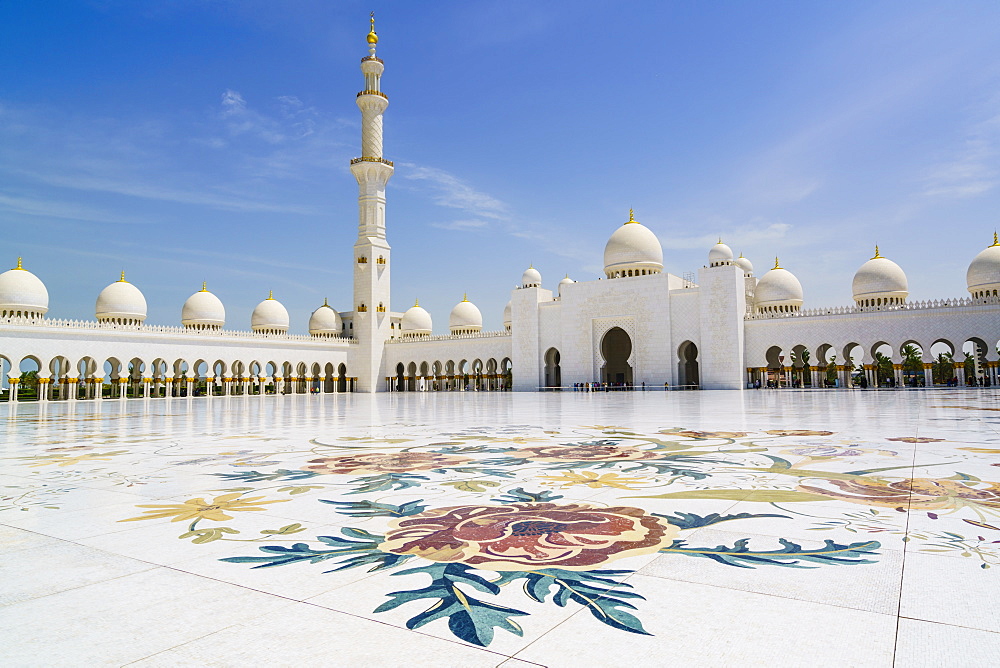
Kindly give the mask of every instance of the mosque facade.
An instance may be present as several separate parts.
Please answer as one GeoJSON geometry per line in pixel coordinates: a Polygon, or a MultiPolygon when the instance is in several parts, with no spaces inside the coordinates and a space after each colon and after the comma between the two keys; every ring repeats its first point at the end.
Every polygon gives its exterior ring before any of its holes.
{"type": "Polygon", "coordinates": [[[171,396],[408,391],[532,391],[548,388],[579,388],[596,382],[619,388],[684,388],[741,390],[752,386],[845,387],[882,383],[931,385],[943,350],[954,384],[998,383],[1000,330],[1000,243],[997,239],[974,257],[967,271],[968,295],[945,300],[910,301],[904,270],[877,251],[854,274],[853,305],[803,310],[803,291],[798,279],[778,262],[758,278],[752,264],[719,240],[695,278],[666,273],[659,239],[632,214],[611,233],[604,252],[604,277],[591,281],[561,280],[554,291],[543,287],[541,272],[530,266],[505,307],[502,331],[484,332],[481,311],[466,298],[450,311],[448,335],[434,336],[432,316],[418,304],[401,313],[390,311],[391,249],[387,237],[386,188],[395,168],[383,155],[382,125],[389,98],[380,89],[385,63],[375,55],[378,39],[373,25],[367,37],[369,54],[360,61],[365,87],[356,97],[362,116],[362,152],[349,166],[358,183],[358,236],[353,248],[353,305],[341,312],[325,303],[309,316],[309,335],[288,335],[289,313],[271,294],[253,310],[250,331],[227,330],[225,305],[204,285],[183,304],[180,326],[146,325],[147,306],[142,292],[123,276],[99,293],[93,322],[48,318],[48,293],[42,281],[19,263],[0,275],[0,360],[8,371],[9,399],[64,400],[171,396]],[[23,384],[25,365],[33,367],[30,392],[23,384]]]}

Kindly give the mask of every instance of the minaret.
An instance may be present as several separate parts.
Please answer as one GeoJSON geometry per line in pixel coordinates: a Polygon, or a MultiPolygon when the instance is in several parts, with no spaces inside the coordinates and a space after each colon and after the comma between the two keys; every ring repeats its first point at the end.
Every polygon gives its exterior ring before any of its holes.
{"type": "Polygon", "coordinates": [[[357,104],[362,113],[362,156],[351,160],[350,169],[359,183],[359,222],[358,237],[354,247],[354,302],[353,335],[359,342],[356,368],[357,390],[361,392],[377,392],[383,375],[384,342],[389,338],[390,270],[390,248],[385,236],[385,187],[394,170],[393,163],[382,158],[382,115],[388,104],[387,96],[380,91],[380,79],[384,69],[383,61],[375,56],[378,38],[375,32],[374,11],[371,16],[371,30],[367,36],[369,55],[361,60],[361,69],[365,78],[365,88],[357,94],[357,104]]]}

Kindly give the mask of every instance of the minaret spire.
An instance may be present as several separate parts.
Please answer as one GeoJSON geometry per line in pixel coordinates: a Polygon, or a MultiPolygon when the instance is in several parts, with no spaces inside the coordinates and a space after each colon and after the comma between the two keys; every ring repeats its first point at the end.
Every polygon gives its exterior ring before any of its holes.
{"type": "Polygon", "coordinates": [[[351,160],[351,170],[359,185],[358,237],[354,247],[354,297],[353,334],[360,344],[356,347],[357,389],[363,392],[377,392],[383,373],[384,342],[390,337],[390,247],[386,239],[386,184],[394,172],[393,163],[383,157],[383,114],[389,103],[387,96],[381,91],[381,77],[384,71],[384,62],[375,55],[379,38],[375,31],[374,12],[370,16],[370,30],[366,38],[369,55],[361,59],[361,69],[364,76],[364,89],[357,94],[356,101],[362,116],[361,156],[351,160]]]}

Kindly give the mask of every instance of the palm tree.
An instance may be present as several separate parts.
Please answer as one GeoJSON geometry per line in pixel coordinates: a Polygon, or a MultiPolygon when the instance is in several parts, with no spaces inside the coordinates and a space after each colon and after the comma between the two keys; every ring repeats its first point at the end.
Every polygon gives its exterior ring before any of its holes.
{"type": "Polygon", "coordinates": [[[830,357],[826,367],[826,376],[827,384],[831,386],[835,386],[838,379],[838,372],[836,362],[836,354],[830,355],[830,357]]]}
{"type": "Polygon", "coordinates": [[[880,352],[875,352],[875,365],[877,376],[877,385],[890,385],[894,375],[893,363],[889,357],[880,352]]]}
{"type": "Polygon", "coordinates": [[[913,344],[907,344],[900,350],[903,360],[902,367],[904,375],[908,378],[908,384],[916,386],[922,377],[923,365],[921,352],[913,344]]]}
{"type": "Polygon", "coordinates": [[[940,353],[933,364],[932,371],[932,376],[934,384],[944,384],[950,381],[954,375],[954,366],[953,355],[950,353],[940,353]]]}

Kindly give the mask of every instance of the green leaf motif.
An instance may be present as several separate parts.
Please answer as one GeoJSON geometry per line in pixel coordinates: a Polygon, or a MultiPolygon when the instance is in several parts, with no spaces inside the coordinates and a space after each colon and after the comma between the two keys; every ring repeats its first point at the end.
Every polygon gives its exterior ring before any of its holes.
{"type": "Polygon", "coordinates": [[[311,486],[289,486],[277,489],[280,492],[286,492],[290,495],[293,495],[305,493],[313,489],[322,489],[324,486],[316,485],[311,486]]]}
{"type": "Polygon", "coordinates": [[[278,469],[271,473],[260,472],[256,470],[252,471],[233,473],[218,473],[212,474],[227,481],[251,483],[256,482],[290,481],[301,480],[311,478],[321,474],[317,473],[319,472],[306,470],[294,470],[278,469]]]}
{"type": "Polygon", "coordinates": [[[397,517],[414,515],[426,509],[426,505],[421,505],[422,499],[408,502],[401,505],[386,504],[369,501],[337,501],[320,499],[320,502],[338,506],[335,512],[352,517],[368,518],[375,517],[397,517]]]}
{"type": "Polygon", "coordinates": [[[276,530],[264,530],[260,531],[261,534],[270,535],[287,535],[300,532],[305,530],[300,523],[295,523],[293,524],[287,525],[276,530]]]}
{"type": "Polygon", "coordinates": [[[359,484],[360,486],[346,494],[360,494],[384,491],[396,491],[420,485],[424,481],[429,481],[428,477],[411,474],[401,473],[389,473],[377,475],[366,476],[352,480],[350,484],[359,484]]]}
{"type": "Polygon", "coordinates": [[[377,548],[385,538],[360,529],[342,528],[341,533],[349,538],[329,536],[318,536],[317,540],[334,548],[326,550],[315,548],[306,543],[296,543],[289,547],[278,545],[269,545],[258,548],[267,556],[240,556],[223,558],[219,560],[231,563],[255,563],[254,569],[272,567],[304,562],[317,563],[332,559],[342,559],[336,568],[324,572],[333,572],[361,566],[370,566],[369,572],[394,567],[409,559],[412,555],[399,555],[383,552],[377,548]]]}
{"type": "Polygon", "coordinates": [[[212,528],[200,529],[189,531],[179,536],[179,539],[194,537],[192,541],[193,544],[202,544],[214,541],[223,538],[225,534],[236,534],[240,533],[239,531],[228,527],[216,527],[212,528]]]}
{"type": "Polygon", "coordinates": [[[451,486],[458,490],[470,492],[475,492],[480,493],[486,491],[486,487],[499,487],[501,483],[489,480],[468,480],[464,481],[457,481],[440,483],[443,485],[451,486]]]}
{"type": "Polygon", "coordinates": [[[683,530],[703,527],[722,522],[741,519],[766,518],[766,517],[792,519],[792,518],[786,515],[772,514],[761,514],[741,513],[733,515],[727,515],[723,516],[715,513],[705,516],[701,516],[694,514],[681,512],[677,511],[674,515],[665,515],[657,513],[653,513],[654,516],[660,517],[683,530]]]}
{"type": "Polygon", "coordinates": [[[490,500],[506,504],[522,503],[550,502],[564,497],[563,495],[555,494],[551,491],[545,490],[538,492],[531,492],[527,491],[522,487],[517,487],[506,492],[490,500]]]}
{"type": "Polygon", "coordinates": [[[460,584],[477,591],[493,594],[499,594],[499,587],[476,574],[467,566],[457,563],[435,564],[395,572],[393,575],[405,575],[426,572],[432,579],[431,585],[421,589],[390,592],[390,599],[376,608],[375,613],[383,612],[416,600],[429,599],[436,601],[430,607],[408,620],[406,626],[410,629],[416,629],[438,619],[447,618],[451,632],[464,641],[484,647],[489,645],[494,637],[494,629],[499,628],[519,636],[523,635],[523,629],[510,618],[529,614],[518,610],[485,602],[476,598],[467,591],[460,588],[460,584]]]}
{"type": "Polygon", "coordinates": [[[759,565],[774,565],[797,568],[816,568],[807,563],[822,565],[843,565],[876,563],[874,559],[865,558],[879,555],[874,551],[882,546],[876,541],[857,542],[847,545],[839,544],[831,540],[824,541],[824,548],[804,549],[799,545],[785,539],[778,539],[783,548],[769,551],[752,550],[748,548],[749,539],[741,539],[736,541],[732,547],[722,545],[714,548],[688,547],[684,540],[676,540],[669,546],[660,550],[660,552],[708,558],[723,564],[745,568],[754,568],[759,565]]]}
{"type": "Polygon", "coordinates": [[[630,575],[633,571],[621,570],[600,570],[585,572],[556,569],[541,569],[537,571],[504,573],[501,581],[525,578],[524,592],[535,601],[544,602],[551,593],[557,606],[564,607],[571,601],[583,606],[599,621],[614,628],[637,634],[650,635],[643,627],[641,621],[625,609],[636,609],[627,599],[645,600],[640,594],[630,591],[631,585],[614,579],[614,576],[630,575]]]}
{"type": "Polygon", "coordinates": [[[716,499],[738,501],[747,501],[768,503],[779,502],[786,503],[790,502],[831,501],[830,497],[818,494],[789,490],[755,490],[733,489],[710,489],[708,490],[692,490],[645,496],[631,496],[626,498],[688,499],[716,499]]]}

